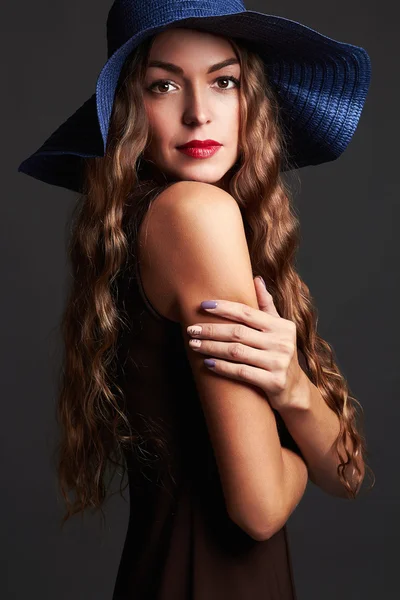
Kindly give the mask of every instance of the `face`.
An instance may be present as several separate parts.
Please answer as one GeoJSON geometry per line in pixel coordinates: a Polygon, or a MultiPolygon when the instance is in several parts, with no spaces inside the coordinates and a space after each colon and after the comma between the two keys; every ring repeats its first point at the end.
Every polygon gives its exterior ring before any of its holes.
{"type": "Polygon", "coordinates": [[[240,65],[231,44],[224,37],[189,29],[170,29],[155,36],[150,52],[144,84],[144,101],[150,129],[149,141],[144,154],[144,159],[151,159],[159,170],[172,179],[202,181],[227,189],[230,170],[238,158],[239,104],[240,65]],[[192,140],[212,140],[221,144],[216,152],[204,151],[193,156],[180,151],[178,147],[192,140]],[[232,58],[236,63],[222,67],[217,64],[232,58]],[[171,64],[153,66],[154,61],[171,64]]]}

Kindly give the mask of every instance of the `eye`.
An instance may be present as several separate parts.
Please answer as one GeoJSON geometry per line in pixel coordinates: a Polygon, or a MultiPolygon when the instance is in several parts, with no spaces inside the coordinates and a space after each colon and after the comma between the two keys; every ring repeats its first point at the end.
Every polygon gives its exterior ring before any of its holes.
{"type": "MultiPolygon", "coordinates": [[[[239,85],[239,80],[236,78],[232,76],[222,76],[216,79],[218,80],[215,81],[221,81],[219,80],[226,81],[232,81],[236,86],[237,88],[239,85]]],[[[233,89],[231,88],[219,88],[222,89],[233,89]]]]}
{"type": "MultiPolygon", "coordinates": [[[[160,79],[151,84],[148,89],[149,90],[161,95],[166,95],[167,91],[160,92],[155,91],[156,87],[164,85],[165,86],[174,85],[172,81],[164,79],[160,79]]],[[[240,83],[238,79],[232,76],[220,76],[213,82],[222,81],[230,81],[234,83],[237,88],[240,83]]],[[[226,90],[228,91],[234,88],[221,87],[220,90],[226,90]]]]}
{"type": "MultiPolygon", "coordinates": [[[[163,85],[167,86],[169,85],[173,85],[171,81],[167,80],[158,80],[151,84],[148,89],[152,91],[159,86],[163,85]]],[[[162,94],[165,92],[154,92],[157,93],[162,94]]]]}

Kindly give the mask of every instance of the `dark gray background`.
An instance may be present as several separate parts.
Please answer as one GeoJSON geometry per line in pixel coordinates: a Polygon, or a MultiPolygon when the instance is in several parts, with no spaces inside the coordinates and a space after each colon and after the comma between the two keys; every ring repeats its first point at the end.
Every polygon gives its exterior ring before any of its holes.
{"type": "MultiPolygon", "coordinates": [[[[110,600],[127,526],[128,506],[117,494],[106,504],[107,528],[102,532],[99,517],[74,518],[60,534],[59,525],[62,508],[57,496],[52,455],[55,438],[55,384],[60,350],[57,330],[64,300],[67,265],[65,252],[66,222],[76,200],[76,194],[38,181],[17,171],[18,164],[33,151],[94,92],[97,76],[106,58],[105,23],[111,0],[27,1],[3,4],[1,21],[3,194],[1,203],[2,249],[2,433],[1,437],[2,475],[2,553],[1,596],[6,599],[110,600]]],[[[339,364],[355,396],[364,406],[370,462],[377,479],[374,491],[352,502],[330,497],[310,483],[305,496],[288,523],[299,600],[398,599],[399,470],[397,445],[399,414],[398,232],[399,158],[398,80],[399,76],[398,19],[387,2],[343,0],[333,2],[280,0],[246,2],[246,8],[284,16],[301,22],[333,38],[365,47],[372,58],[372,83],[359,126],[348,148],[337,161],[300,170],[301,188],[295,200],[302,224],[302,242],[297,265],[318,306],[318,332],[333,346],[339,364]]]]}

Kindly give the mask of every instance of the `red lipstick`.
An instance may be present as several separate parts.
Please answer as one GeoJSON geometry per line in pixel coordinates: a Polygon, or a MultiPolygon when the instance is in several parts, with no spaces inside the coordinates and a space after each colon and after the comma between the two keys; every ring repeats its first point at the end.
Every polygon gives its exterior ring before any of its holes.
{"type": "Polygon", "coordinates": [[[192,140],[180,146],[177,146],[178,149],[193,158],[207,158],[211,156],[217,152],[219,148],[222,144],[213,140],[208,139],[206,140],[192,140]]]}
{"type": "Polygon", "coordinates": [[[178,149],[189,147],[206,147],[219,146],[222,145],[218,142],[214,140],[209,139],[205,140],[196,140],[194,139],[182,145],[178,146],[178,149]]]}

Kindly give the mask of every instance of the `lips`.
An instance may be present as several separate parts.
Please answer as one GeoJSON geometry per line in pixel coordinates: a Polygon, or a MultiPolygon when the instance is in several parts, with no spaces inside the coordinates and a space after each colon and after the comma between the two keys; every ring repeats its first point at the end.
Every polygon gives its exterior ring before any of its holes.
{"type": "Polygon", "coordinates": [[[214,140],[208,139],[206,140],[192,140],[182,145],[176,147],[179,149],[186,148],[210,148],[215,146],[219,146],[223,145],[214,140]]]}
{"type": "Polygon", "coordinates": [[[178,148],[179,151],[194,159],[205,159],[210,157],[220,150],[221,145],[213,146],[191,147],[191,146],[183,148],[178,148]]]}

